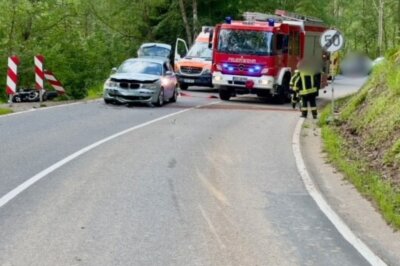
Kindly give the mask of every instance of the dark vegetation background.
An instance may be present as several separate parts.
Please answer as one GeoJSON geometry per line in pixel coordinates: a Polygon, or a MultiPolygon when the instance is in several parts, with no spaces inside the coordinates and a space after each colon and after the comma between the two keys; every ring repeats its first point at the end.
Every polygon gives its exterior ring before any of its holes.
{"type": "Polygon", "coordinates": [[[137,48],[142,42],[155,41],[174,44],[177,37],[186,39],[189,43],[203,25],[215,25],[229,15],[240,20],[243,11],[272,12],[276,9],[284,9],[322,18],[327,24],[341,29],[347,38],[347,51],[360,51],[374,58],[400,43],[399,33],[400,25],[400,0],[277,0],[247,1],[243,0],[67,0],[0,0],[0,102],[5,100],[5,87],[8,56],[16,54],[20,56],[22,63],[19,68],[20,78],[19,87],[34,87],[34,72],[33,55],[42,54],[46,57],[45,67],[53,71],[66,87],[69,97],[77,99],[87,96],[88,90],[99,89],[109,73],[111,68],[120,64],[124,59],[135,56],[137,48]]]}

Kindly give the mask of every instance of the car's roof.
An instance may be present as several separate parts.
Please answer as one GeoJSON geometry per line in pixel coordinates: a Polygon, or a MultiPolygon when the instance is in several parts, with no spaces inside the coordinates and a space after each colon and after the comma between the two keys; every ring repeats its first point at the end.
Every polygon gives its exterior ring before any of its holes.
{"type": "Polygon", "coordinates": [[[144,56],[145,57],[132,58],[125,60],[128,61],[140,61],[151,62],[158,63],[162,64],[166,62],[169,62],[169,60],[168,58],[160,57],[144,56]]]}
{"type": "Polygon", "coordinates": [[[166,49],[171,50],[171,45],[166,44],[162,43],[145,43],[141,45],[141,48],[148,47],[156,46],[161,47],[166,49]]]}

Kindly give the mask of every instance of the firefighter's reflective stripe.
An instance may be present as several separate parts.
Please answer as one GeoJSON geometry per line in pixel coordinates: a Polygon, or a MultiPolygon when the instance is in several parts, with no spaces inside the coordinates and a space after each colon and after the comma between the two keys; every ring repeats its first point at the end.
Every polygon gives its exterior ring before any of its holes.
{"type": "Polygon", "coordinates": [[[302,96],[307,95],[312,93],[316,93],[317,92],[317,88],[312,88],[310,89],[303,89],[298,93],[302,96]]]}
{"type": "Polygon", "coordinates": [[[301,84],[299,84],[299,83],[301,79],[300,73],[296,72],[292,77],[290,81],[290,84],[289,84],[293,91],[298,92],[301,88],[301,84]]]}
{"type": "Polygon", "coordinates": [[[301,72],[300,75],[302,83],[302,88],[299,93],[299,94],[303,96],[306,95],[313,93],[316,93],[318,89],[317,88],[314,83],[314,74],[307,73],[305,72],[301,72]]]}

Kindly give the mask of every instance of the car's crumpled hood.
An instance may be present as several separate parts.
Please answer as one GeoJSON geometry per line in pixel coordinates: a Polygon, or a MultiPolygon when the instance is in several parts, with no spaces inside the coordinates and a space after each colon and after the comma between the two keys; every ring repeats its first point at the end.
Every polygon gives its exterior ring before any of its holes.
{"type": "Polygon", "coordinates": [[[128,80],[144,82],[154,82],[160,79],[160,76],[156,75],[143,74],[135,73],[117,73],[110,76],[111,81],[112,80],[128,80]]]}

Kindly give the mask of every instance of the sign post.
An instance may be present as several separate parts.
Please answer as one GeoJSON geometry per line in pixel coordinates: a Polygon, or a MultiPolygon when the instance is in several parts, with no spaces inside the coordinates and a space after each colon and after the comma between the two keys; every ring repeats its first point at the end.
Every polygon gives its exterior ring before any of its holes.
{"type": "MultiPolygon", "coordinates": [[[[343,35],[337,30],[335,29],[331,29],[326,31],[321,35],[320,42],[320,44],[323,49],[331,55],[334,52],[336,52],[340,50],[344,47],[344,39],[343,35]]],[[[331,120],[335,120],[334,113],[335,109],[334,102],[334,84],[336,72],[332,75],[331,90],[332,94],[331,95],[331,108],[332,106],[331,120]]]]}

